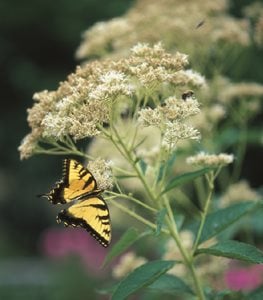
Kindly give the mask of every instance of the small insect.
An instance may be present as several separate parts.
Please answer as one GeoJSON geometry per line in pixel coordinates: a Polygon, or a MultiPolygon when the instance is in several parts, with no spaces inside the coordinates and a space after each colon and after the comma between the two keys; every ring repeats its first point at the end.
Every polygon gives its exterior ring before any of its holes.
{"type": "Polygon", "coordinates": [[[206,20],[200,20],[202,21],[198,22],[195,28],[196,29],[197,29],[204,25],[205,21],[206,20]]]}
{"type": "Polygon", "coordinates": [[[194,96],[194,92],[191,90],[187,90],[189,91],[185,91],[182,95],[183,96],[181,96],[183,100],[187,100],[185,99],[190,98],[194,96]]]}

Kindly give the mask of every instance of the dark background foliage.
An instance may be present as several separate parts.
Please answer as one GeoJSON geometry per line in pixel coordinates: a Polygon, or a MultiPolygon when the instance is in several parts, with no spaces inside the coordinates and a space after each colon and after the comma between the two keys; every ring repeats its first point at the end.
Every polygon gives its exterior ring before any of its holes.
{"type": "Polygon", "coordinates": [[[45,268],[38,262],[32,262],[31,258],[40,255],[39,240],[42,231],[50,224],[55,224],[55,214],[45,200],[37,198],[36,195],[47,191],[56,179],[60,176],[61,166],[61,157],[33,157],[21,163],[17,149],[22,139],[29,131],[26,120],[27,116],[26,109],[32,106],[32,96],[35,92],[47,89],[56,89],[60,81],[65,80],[66,76],[73,71],[78,63],[74,56],[81,39],[82,32],[98,21],[103,21],[122,14],[132,5],[132,0],[79,0],[75,1],[67,0],[28,0],[24,1],[16,0],[0,0],[0,88],[1,92],[0,125],[0,299],[75,299],[84,294],[89,295],[89,299],[96,299],[92,291],[94,281],[78,270],[77,264],[65,265],[63,270],[59,271],[52,265],[51,270],[57,284],[62,284],[64,289],[52,290],[37,286],[25,286],[20,281],[30,272],[34,275],[34,271],[38,270],[36,278],[48,276],[46,272],[50,266],[45,263],[45,268]],[[82,286],[82,293],[73,292],[82,286]],[[72,289],[64,287],[70,282],[72,289]],[[29,259],[31,263],[23,263],[29,259]]]}
{"type": "MultiPolygon", "coordinates": [[[[0,127],[0,288],[0,298],[5,295],[5,299],[21,299],[22,294],[28,299],[34,299],[34,290],[27,294],[19,290],[10,298],[8,286],[3,284],[8,272],[5,268],[5,262],[16,261],[21,257],[25,258],[39,255],[38,238],[43,229],[54,222],[55,213],[44,201],[34,196],[46,191],[60,175],[61,157],[33,157],[25,161],[20,161],[17,149],[22,139],[29,131],[26,120],[27,115],[26,109],[32,106],[32,96],[35,92],[47,89],[51,90],[57,88],[59,81],[64,80],[69,73],[73,72],[78,62],[74,59],[74,54],[80,42],[81,33],[97,21],[106,20],[124,13],[132,4],[133,0],[79,0],[75,1],[67,0],[25,0],[0,0],[0,88],[1,92],[0,127]]],[[[240,76],[246,75],[244,79],[262,82],[262,52],[251,48],[243,59],[240,76]],[[261,65],[251,67],[251,61],[256,62],[261,59],[261,65]]],[[[252,159],[247,155],[244,169],[254,186],[260,185],[259,167],[260,153],[257,149],[252,150],[253,154],[252,159]],[[254,165],[258,165],[256,173],[254,165]]],[[[232,1],[231,12],[239,17],[242,7],[250,1],[232,1]]],[[[66,282],[70,279],[62,272],[57,277],[59,282],[66,282]]],[[[47,292],[39,293],[42,299],[53,299],[47,292]]],[[[54,299],[73,299],[61,294],[57,298],[55,294],[54,299]]],[[[10,271],[9,276],[16,276],[10,271]]]]}

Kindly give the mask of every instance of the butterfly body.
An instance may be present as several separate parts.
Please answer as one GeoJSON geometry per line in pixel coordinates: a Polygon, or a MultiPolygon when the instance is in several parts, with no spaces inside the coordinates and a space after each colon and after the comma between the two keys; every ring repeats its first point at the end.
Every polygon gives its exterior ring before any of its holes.
{"type": "Polygon", "coordinates": [[[52,204],[64,204],[68,203],[72,205],[60,212],[57,217],[57,223],[63,222],[65,226],[81,227],[87,230],[102,246],[106,247],[109,245],[111,238],[111,227],[108,207],[105,201],[100,195],[103,190],[98,189],[96,181],[90,171],[75,160],[71,159],[65,159],[63,165],[63,175],[61,180],[56,183],[54,188],[48,193],[40,196],[47,197],[52,204]]]}

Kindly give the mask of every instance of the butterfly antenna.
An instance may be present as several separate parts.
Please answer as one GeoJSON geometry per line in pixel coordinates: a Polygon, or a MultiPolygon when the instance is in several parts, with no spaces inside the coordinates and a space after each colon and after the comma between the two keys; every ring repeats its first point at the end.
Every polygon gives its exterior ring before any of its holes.
{"type": "Polygon", "coordinates": [[[48,197],[48,195],[46,194],[40,194],[36,195],[36,197],[48,197]]]}

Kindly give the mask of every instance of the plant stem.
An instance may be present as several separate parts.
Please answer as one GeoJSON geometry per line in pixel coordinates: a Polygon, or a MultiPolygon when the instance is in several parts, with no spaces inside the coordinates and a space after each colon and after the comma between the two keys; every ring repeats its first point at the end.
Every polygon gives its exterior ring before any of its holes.
{"type": "Polygon", "coordinates": [[[188,254],[186,249],[183,246],[181,242],[176,223],[175,223],[171,207],[169,202],[167,198],[164,201],[166,209],[167,209],[168,217],[166,218],[166,222],[169,229],[171,235],[174,239],[181,253],[184,260],[185,264],[189,270],[193,280],[195,287],[196,292],[199,299],[200,300],[205,300],[205,297],[202,288],[201,284],[195,270],[193,263],[193,257],[188,254]]]}
{"type": "MultiPolygon", "coordinates": [[[[162,229],[162,233],[163,232],[170,234],[174,239],[181,253],[185,263],[190,273],[193,280],[197,296],[201,300],[205,299],[203,291],[195,270],[193,263],[193,258],[182,245],[180,238],[174,218],[170,204],[166,196],[163,196],[165,206],[167,210],[168,216],[166,216],[166,221],[169,231],[162,229]]],[[[141,171],[129,150],[126,146],[115,127],[111,124],[111,128],[116,136],[117,140],[114,139],[112,135],[110,138],[113,143],[120,152],[128,161],[131,165],[135,171],[144,188],[153,204],[160,208],[162,204],[157,198],[154,193],[154,192],[145,179],[144,175],[141,171]]],[[[123,206],[117,202],[113,201],[114,205],[118,207],[125,212],[143,223],[156,230],[156,225],[123,206]]]]}
{"type": "MultiPolygon", "coordinates": [[[[155,230],[156,230],[156,225],[153,223],[147,220],[128,208],[122,205],[116,201],[112,201],[111,203],[129,215],[133,217],[146,225],[151,228],[155,230]]],[[[170,233],[166,230],[164,229],[160,230],[164,233],[168,234],[170,233]]]]}
{"type": "Polygon", "coordinates": [[[142,202],[136,198],[130,195],[121,194],[110,191],[108,191],[108,194],[113,195],[113,196],[122,198],[130,200],[143,207],[151,211],[156,213],[157,211],[156,209],[142,202]]]}
{"type": "Polygon", "coordinates": [[[132,157],[131,154],[122,140],[118,132],[114,126],[112,126],[112,127],[120,144],[124,153],[124,157],[128,160],[134,169],[138,177],[141,181],[144,187],[147,192],[149,197],[154,204],[155,197],[153,193],[149,187],[141,171],[136,164],[136,163],[132,157]]]}
{"type": "Polygon", "coordinates": [[[193,249],[193,256],[197,249],[199,241],[200,241],[201,235],[202,234],[205,222],[209,209],[211,201],[214,188],[214,179],[215,177],[213,172],[212,175],[207,177],[209,189],[208,195],[206,200],[203,212],[201,214],[201,220],[197,234],[194,244],[193,249]]]}

